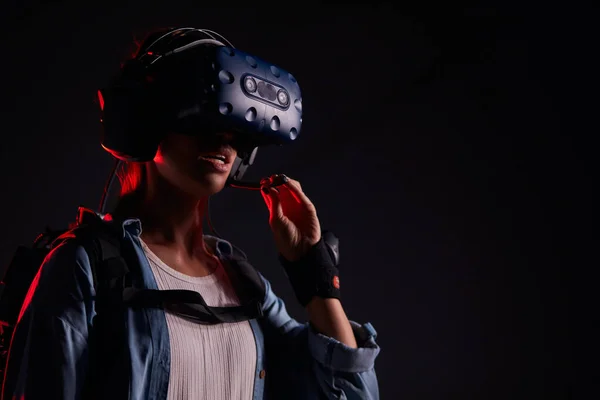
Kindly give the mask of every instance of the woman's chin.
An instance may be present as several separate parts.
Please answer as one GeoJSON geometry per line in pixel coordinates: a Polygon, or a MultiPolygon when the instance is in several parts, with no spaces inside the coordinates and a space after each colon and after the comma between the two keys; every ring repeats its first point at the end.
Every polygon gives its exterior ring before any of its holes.
{"type": "Polygon", "coordinates": [[[194,189],[193,191],[196,196],[201,197],[210,196],[218,193],[223,190],[226,185],[227,181],[228,175],[224,174],[207,174],[199,180],[195,182],[194,189]]]}

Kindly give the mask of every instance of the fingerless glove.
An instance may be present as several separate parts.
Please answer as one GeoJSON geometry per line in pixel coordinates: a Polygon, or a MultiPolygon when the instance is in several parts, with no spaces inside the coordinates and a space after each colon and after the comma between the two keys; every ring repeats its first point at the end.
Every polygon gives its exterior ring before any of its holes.
{"type": "Polygon", "coordinates": [[[324,231],[320,240],[314,245],[309,250],[302,258],[296,261],[290,261],[286,259],[280,254],[279,259],[290,281],[291,285],[300,304],[304,307],[316,296],[323,298],[334,298],[341,299],[338,263],[339,265],[339,241],[332,232],[324,231]]]}

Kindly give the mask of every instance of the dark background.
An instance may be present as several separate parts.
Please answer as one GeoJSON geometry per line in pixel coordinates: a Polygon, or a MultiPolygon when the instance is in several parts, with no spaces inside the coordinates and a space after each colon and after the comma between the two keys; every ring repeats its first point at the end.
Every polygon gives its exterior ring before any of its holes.
{"type": "MultiPolygon", "coordinates": [[[[280,171],[299,180],[318,210],[323,226],[334,231],[341,239],[343,304],[350,319],[374,324],[382,350],[376,364],[383,399],[460,399],[572,398],[575,382],[572,354],[568,249],[572,205],[579,203],[576,180],[587,173],[575,149],[578,118],[566,120],[567,111],[575,107],[569,90],[582,74],[574,65],[591,28],[560,10],[509,10],[490,7],[399,9],[391,4],[311,7],[294,4],[238,8],[208,6],[207,2],[173,2],[150,10],[141,3],[128,6],[64,1],[47,4],[31,2],[10,3],[3,7],[0,42],[2,82],[0,100],[3,136],[0,149],[2,227],[0,246],[0,264],[6,266],[18,244],[29,244],[45,226],[63,227],[75,218],[77,206],[96,207],[113,160],[100,147],[96,91],[135,48],[132,41],[151,29],[168,26],[191,26],[217,30],[239,48],[280,65],[295,74],[303,90],[304,130],[296,143],[282,148],[264,149],[247,176],[257,179],[280,171]]],[[[262,198],[257,193],[229,189],[215,197],[212,213],[216,230],[246,251],[253,262],[270,280],[295,317],[306,319],[278,263],[262,198]]]]}

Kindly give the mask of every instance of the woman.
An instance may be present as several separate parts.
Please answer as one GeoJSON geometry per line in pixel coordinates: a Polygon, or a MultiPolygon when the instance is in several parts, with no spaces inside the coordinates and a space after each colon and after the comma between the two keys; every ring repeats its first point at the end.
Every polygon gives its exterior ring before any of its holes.
{"type": "MultiPolygon", "coordinates": [[[[379,351],[371,324],[360,325],[348,320],[339,299],[314,296],[306,306],[310,322],[302,325],[289,316],[281,299],[274,294],[267,280],[260,275],[266,288],[261,317],[239,322],[199,324],[162,308],[126,310],[125,336],[128,343],[112,371],[94,371],[102,376],[127,377],[124,385],[109,378],[94,390],[98,397],[145,399],[308,399],[327,398],[370,399],[379,398],[374,364],[379,351]]],[[[224,188],[237,152],[235,137],[231,132],[208,132],[195,136],[170,132],[161,143],[152,162],[126,164],[120,175],[122,190],[121,198],[112,215],[112,223],[122,228],[123,242],[135,256],[139,269],[139,284],[145,288],[165,290],[181,289],[199,292],[210,307],[239,306],[240,300],[224,267],[235,248],[228,241],[204,234],[202,227],[209,198],[224,188]]],[[[4,398],[83,399],[90,378],[90,335],[94,333],[95,295],[89,255],[79,244],[67,240],[49,255],[34,282],[15,331],[11,353],[19,356],[19,371],[8,370],[4,398]]],[[[320,225],[315,208],[297,181],[288,178],[286,183],[274,189],[271,179],[263,180],[261,194],[270,213],[269,221],[279,253],[289,264],[300,261],[321,239],[320,225]]]]}

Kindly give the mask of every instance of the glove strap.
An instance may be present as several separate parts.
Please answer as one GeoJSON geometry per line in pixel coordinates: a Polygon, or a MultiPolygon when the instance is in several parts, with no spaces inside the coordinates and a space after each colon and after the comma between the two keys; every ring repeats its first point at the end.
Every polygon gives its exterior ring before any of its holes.
{"type": "Polygon", "coordinates": [[[304,307],[316,296],[323,298],[334,298],[341,299],[339,279],[339,270],[337,266],[339,258],[339,254],[337,246],[337,238],[329,232],[324,232],[322,238],[313,246],[309,250],[301,259],[292,262],[279,255],[280,261],[290,281],[291,285],[300,304],[304,307]]]}

